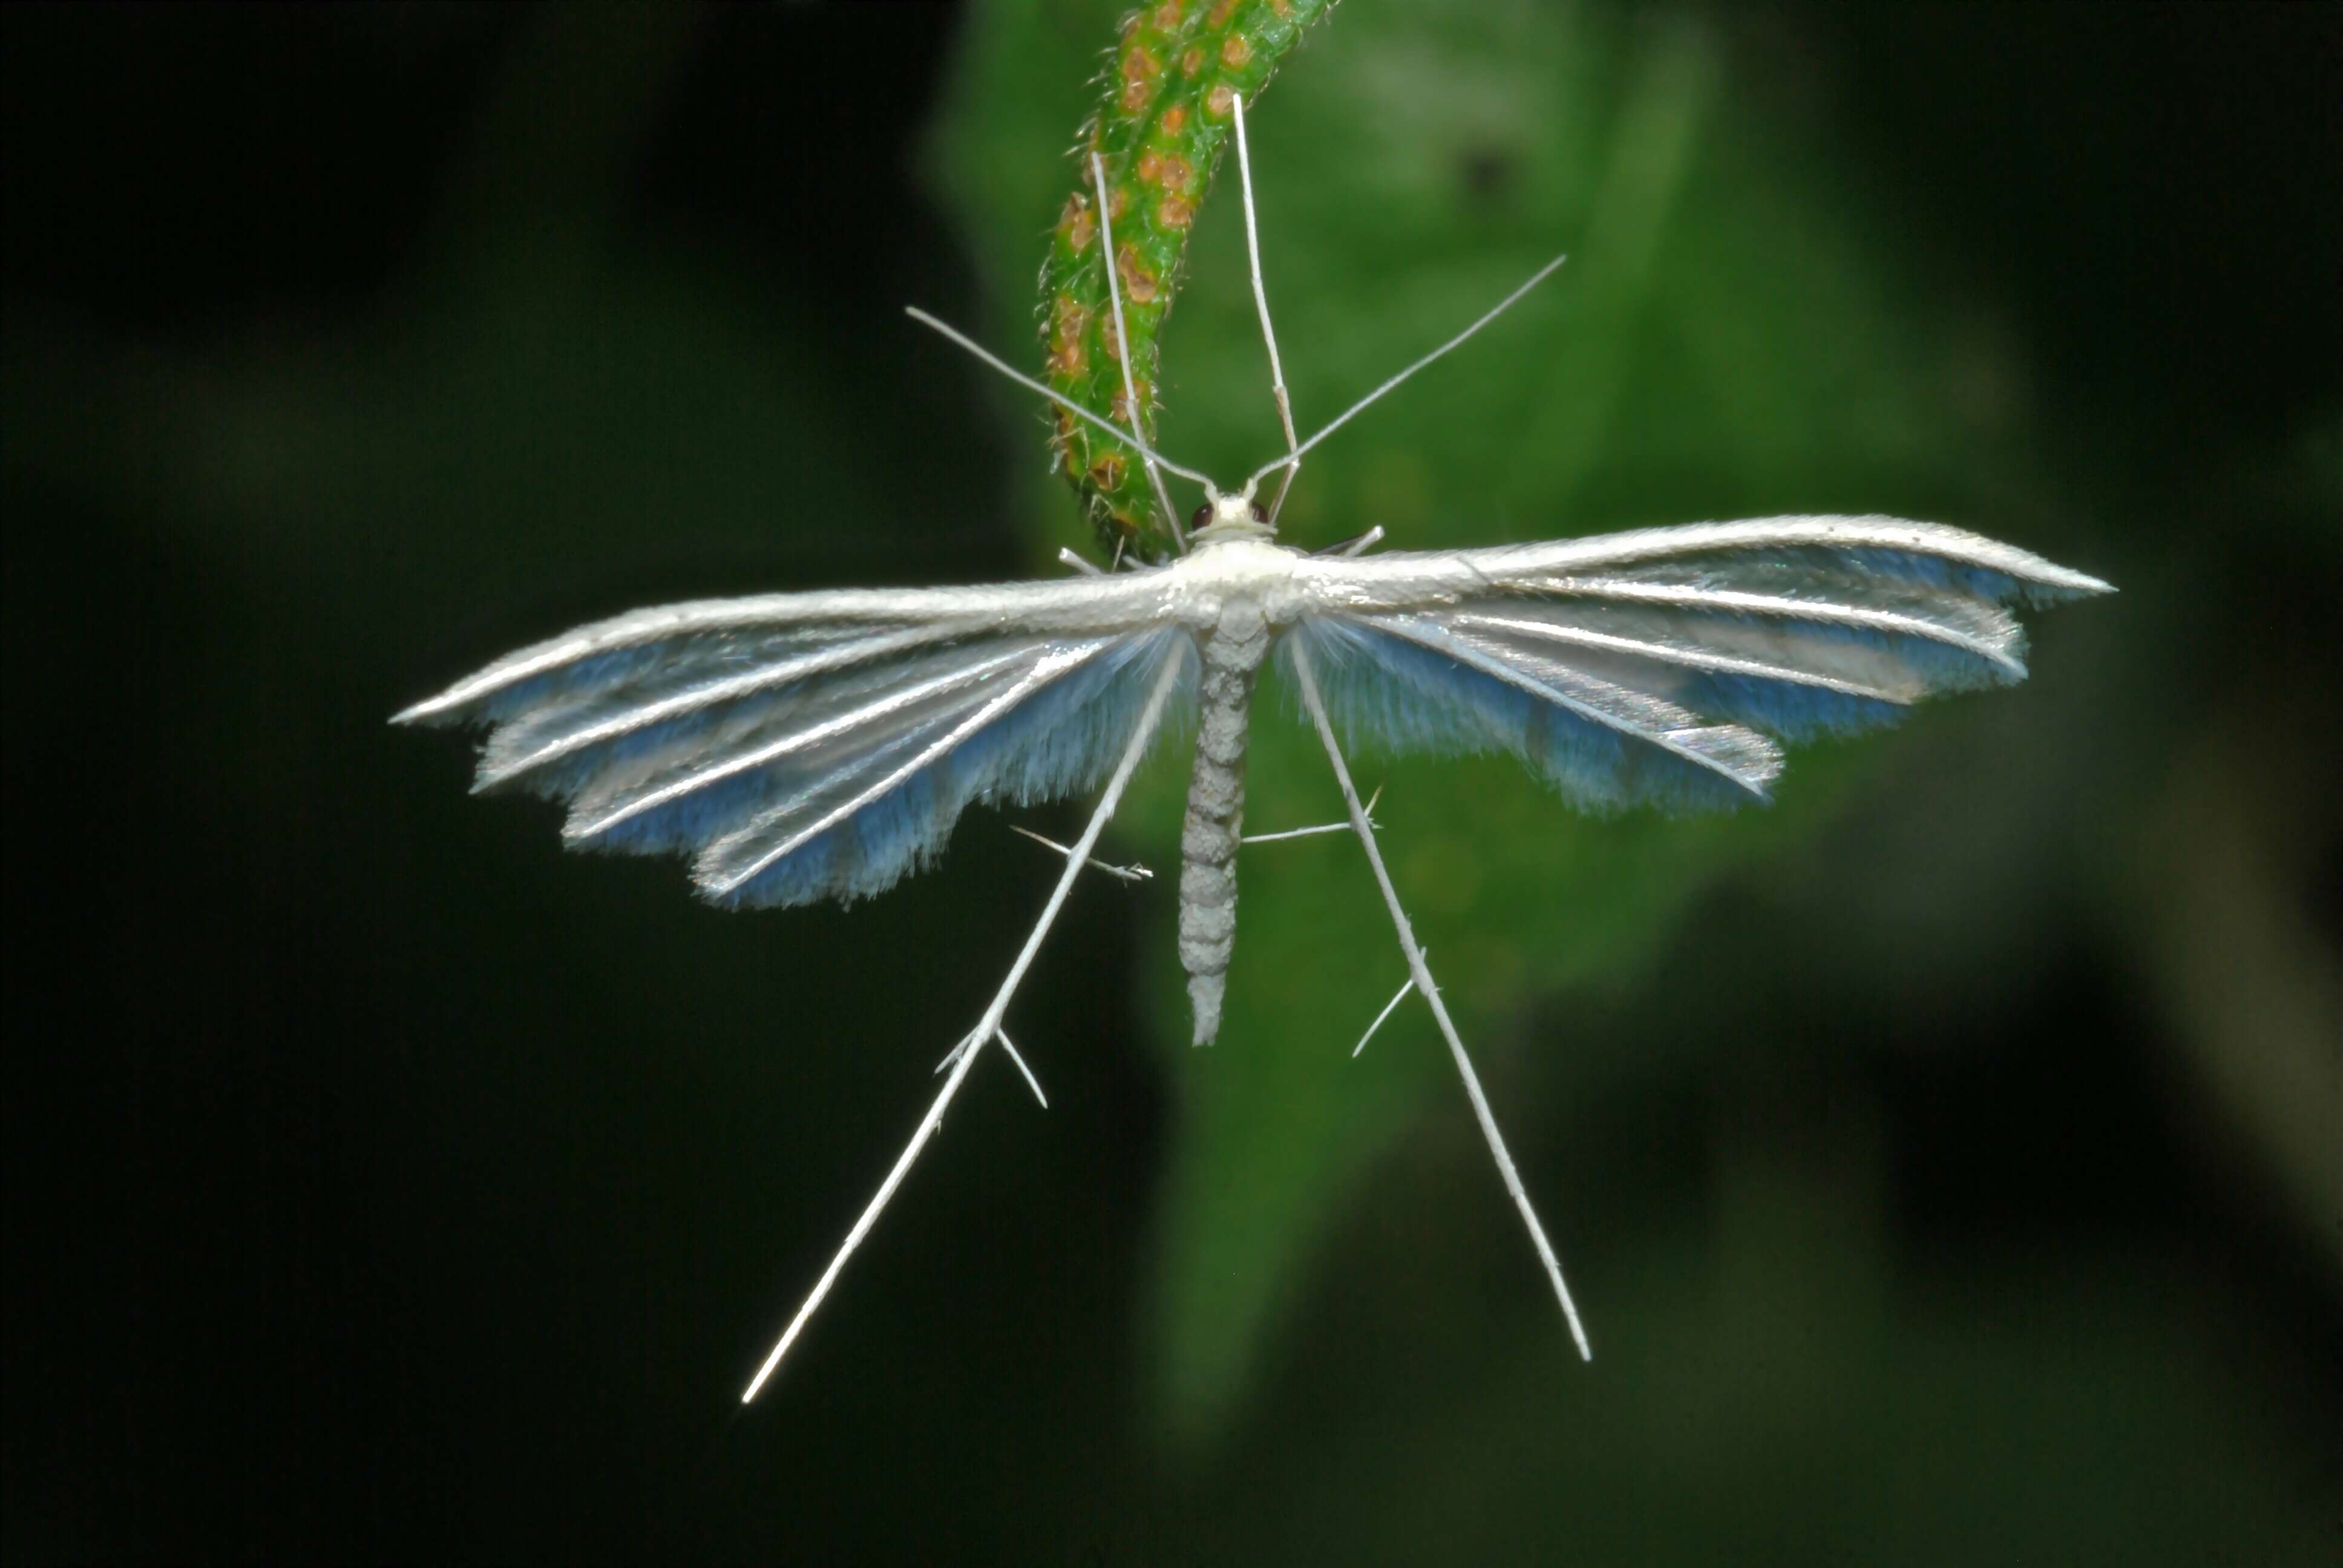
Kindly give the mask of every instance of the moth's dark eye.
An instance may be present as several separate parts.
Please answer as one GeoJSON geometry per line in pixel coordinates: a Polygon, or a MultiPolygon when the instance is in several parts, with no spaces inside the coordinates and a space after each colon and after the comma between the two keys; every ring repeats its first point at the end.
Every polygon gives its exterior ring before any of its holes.
{"type": "Polygon", "coordinates": [[[1189,525],[1191,532],[1201,531],[1211,523],[1212,513],[1212,507],[1209,503],[1199,506],[1192,515],[1189,525]]]}
{"type": "Polygon", "coordinates": [[[1249,503],[1249,510],[1253,522],[1266,526],[1268,522],[1267,513],[1261,504],[1257,502],[1249,503]]]}

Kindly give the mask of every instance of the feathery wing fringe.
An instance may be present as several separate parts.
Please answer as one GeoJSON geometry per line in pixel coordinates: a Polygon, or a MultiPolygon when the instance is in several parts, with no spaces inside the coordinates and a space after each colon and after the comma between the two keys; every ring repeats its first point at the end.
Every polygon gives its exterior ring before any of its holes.
{"type": "Polygon", "coordinates": [[[801,594],[685,604],[619,616],[511,655],[397,717],[403,721],[487,723],[476,789],[523,788],[568,802],[568,843],[628,853],[690,852],[702,896],[732,907],[789,904],[872,895],[930,861],[971,800],[1033,802],[1089,788],[1111,766],[1164,659],[1190,658],[1191,639],[1167,626],[1158,584],[1139,577],[981,588],[801,594]]]}
{"type": "Polygon", "coordinates": [[[2110,591],[2105,583],[1963,530],[1887,518],[1787,518],[1651,529],[1577,540],[1450,552],[1396,552],[1362,559],[1314,558],[1302,564],[1302,591],[1312,608],[1299,623],[1335,712],[1351,728],[1393,749],[1509,750],[1575,800],[1600,808],[1643,802],[1699,809],[1762,799],[1783,763],[1775,740],[1890,724],[1921,696],[2023,679],[2024,633],[2009,608],[2110,591]]]}

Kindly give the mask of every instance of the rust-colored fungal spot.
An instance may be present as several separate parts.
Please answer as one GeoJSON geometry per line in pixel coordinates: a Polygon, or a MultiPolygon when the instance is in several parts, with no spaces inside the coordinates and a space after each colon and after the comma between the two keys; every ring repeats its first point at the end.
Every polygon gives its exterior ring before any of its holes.
{"type": "Polygon", "coordinates": [[[1184,193],[1192,190],[1193,169],[1187,160],[1176,154],[1170,154],[1161,160],[1161,183],[1167,190],[1184,193]]]}
{"type": "Polygon", "coordinates": [[[1205,107],[1207,115],[1213,119],[1226,119],[1230,116],[1234,97],[1234,90],[1227,82],[1214,84],[1206,95],[1205,107]]]}
{"type": "Polygon", "coordinates": [[[1065,379],[1081,376],[1087,363],[1082,340],[1089,326],[1090,311],[1071,296],[1060,295],[1053,303],[1048,368],[1052,375],[1065,379]]]}
{"type": "Polygon", "coordinates": [[[1182,6],[1179,0],[1165,0],[1157,7],[1153,20],[1154,27],[1160,32],[1169,33],[1176,30],[1182,18],[1182,6]]]}
{"type": "Polygon", "coordinates": [[[1117,255],[1117,270],[1121,278],[1123,295],[1134,305],[1147,305],[1155,298],[1158,291],[1158,279],[1144,267],[1132,246],[1127,243],[1119,248],[1117,255]]]}
{"type": "Polygon", "coordinates": [[[1120,220],[1124,216],[1130,206],[1130,196],[1126,188],[1119,186],[1110,187],[1108,202],[1108,214],[1110,221],[1120,220]]]}
{"type": "Polygon", "coordinates": [[[1184,105],[1173,104],[1161,115],[1159,124],[1160,133],[1166,136],[1177,136],[1184,126],[1186,112],[1184,105]]]}
{"type": "Polygon", "coordinates": [[[1095,488],[1104,491],[1112,491],[1121,486],[1127,467],[1120,455],[1111,453],[1098,458],[1089,468],[1088,477],[1095,488]]]}
{"type": "Polygon", "coordinates": [[[1160,182],[1164,169],[1164,159],[1155,149],[1143,149],[1134,165],[1134,174],[1142,183],[1155,184],[1160,182]]]}
{"type": "Polygon", "coordinates": [[[1184,229],[1193,217],[1193,206],[1181,196],[1173,195],[1166,197],[1157,207],[1158,223],[1163,227],[1174,230],[1184,229]]]}
{"type": "Polygon", "coordinates": [[[1095,235],[1096,226],[1089,197],[1084,193],[1077,192],[1071,195],[1059,221],[1058,228],[1075,255],[1084,254],[1095,235]]]}
{"type": "Polygon", "coordinates": [[[1252,50],[1250,42],[1242,33],[1232,33],[1228,36],[1220,52],[1220,56],[1223,65],[1232,69],[1242,67],[1251,59],[1252,50]]]}
{"type": "Polygon", "coordinates": [[[1240,0],[1219,0],[1208,15],[1206,20],[1209,26],[1216,30],[1224,25],[1240,4],[1240,0]]]}
{"type": "Polygon", "coordinates": [[[1081,468],[1073,453],[1076,427],[1073,417],[1063,409],[1053,405],[1051,410],[1054,422],[1051,444],[1061,455],[1061,469],[1071,477],[1079,474],[1081,468]]]}
{"type": "Polygon", "coordinates": [[[1201,71],[1208,55],[1202,45],[1192,45],[1182,54],[1180,64],[1183,75],[1192,78],[1201,71]]]}

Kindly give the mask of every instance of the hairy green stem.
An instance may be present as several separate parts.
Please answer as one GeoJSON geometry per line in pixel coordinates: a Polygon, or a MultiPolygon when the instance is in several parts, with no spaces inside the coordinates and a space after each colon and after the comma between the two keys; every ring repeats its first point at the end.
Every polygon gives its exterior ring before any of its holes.
{"type": "MultiPolygon", "coordinates": [[[[1130,418],[1100,252],[1100,226],[1090,172],[1093,151],[1104,164],[1116,269],[1142,437],[1152,438],[1161,329],[1182,279],[1189,229],[1232,135],[1232,106],[1240,94],[1250,105],[1310,24],[1329,9],[1332,0],[1163,0],[1126,16],[1110,60],[1101,107],[1079,135],[1077,180],[1054,229],[1040,282],[1040,314],[1048,382],[1064,396],[1127,424],[1130,418]]],[[[1105,549],[1158,558],[1172,548],[1172,520],[1161,517],[1135,451],[1061,410],[1053,447],[1105,549]]]]}

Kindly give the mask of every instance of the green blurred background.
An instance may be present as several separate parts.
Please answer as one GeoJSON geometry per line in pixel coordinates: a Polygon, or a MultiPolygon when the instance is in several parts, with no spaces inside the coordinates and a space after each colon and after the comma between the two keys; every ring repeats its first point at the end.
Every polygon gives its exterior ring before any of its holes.
{"type": "MultiPolygon", "coordinates": [[[[1356,1062],[1348,1050],[1403,974],[1354,846],[1337,838],[1253,851],[1222,1044],[1187,1051],[1168,885],[1084,884],[1014,1014],[1052,1110],[988,1065],[771,1392],[744,1414],[736,1392],[912,1126],[937,1058],[983,1005],[1054,871],[997,813],[971,813],[941,869],[855,910],[715,914],[669,863],[565,858],[548,807],[466,799],[467,748],[385,726],[388,712],[523,641],[664,598],[1033,576],[1084,534],[1031,404],[899,316],[916,301],[1036,364],[1031,287],[1117,8],[1080,0],[968,7],[0,12],[5,264],[0,400],[7,709],[6,1559],[570,1556],[1056,1562],[2343,1561],[2343,13],[2333,7],[1722,8],[1348,0],[1297,51],[1252,117],[1272,300],[1305,429],[1566,248],[1572,264],[1501,326],[1323,448],[1285,513],[1296,543],[1479,544],[1776,511],[1886,511],[1966,525],[2118,582],[2122,596],[2041,618],[2027,686],[1931,708],[1898,733],[1796,752],[1774,809],[1722,821],[1577,819],[1510,762],[1363,759],[1398,876],[1588,1316],[1597,1359],[1578,1364],[1425,1016],[1404,1008],[1356,1062]]],[[[1207,203],[1164,348],[1164,447],[1224,474],[1274,450],[1232,187],[1207,203]]],[[[1323,764],[1273,697],[1257,723],[1249,827],[1333,816],[1323,764]]],[[[1109,854],[1172,863],[1179,761],[1136,789],[1109,854]]],[[[1016,819],[1070,833],[1077,804],[1016,819]]]]}

